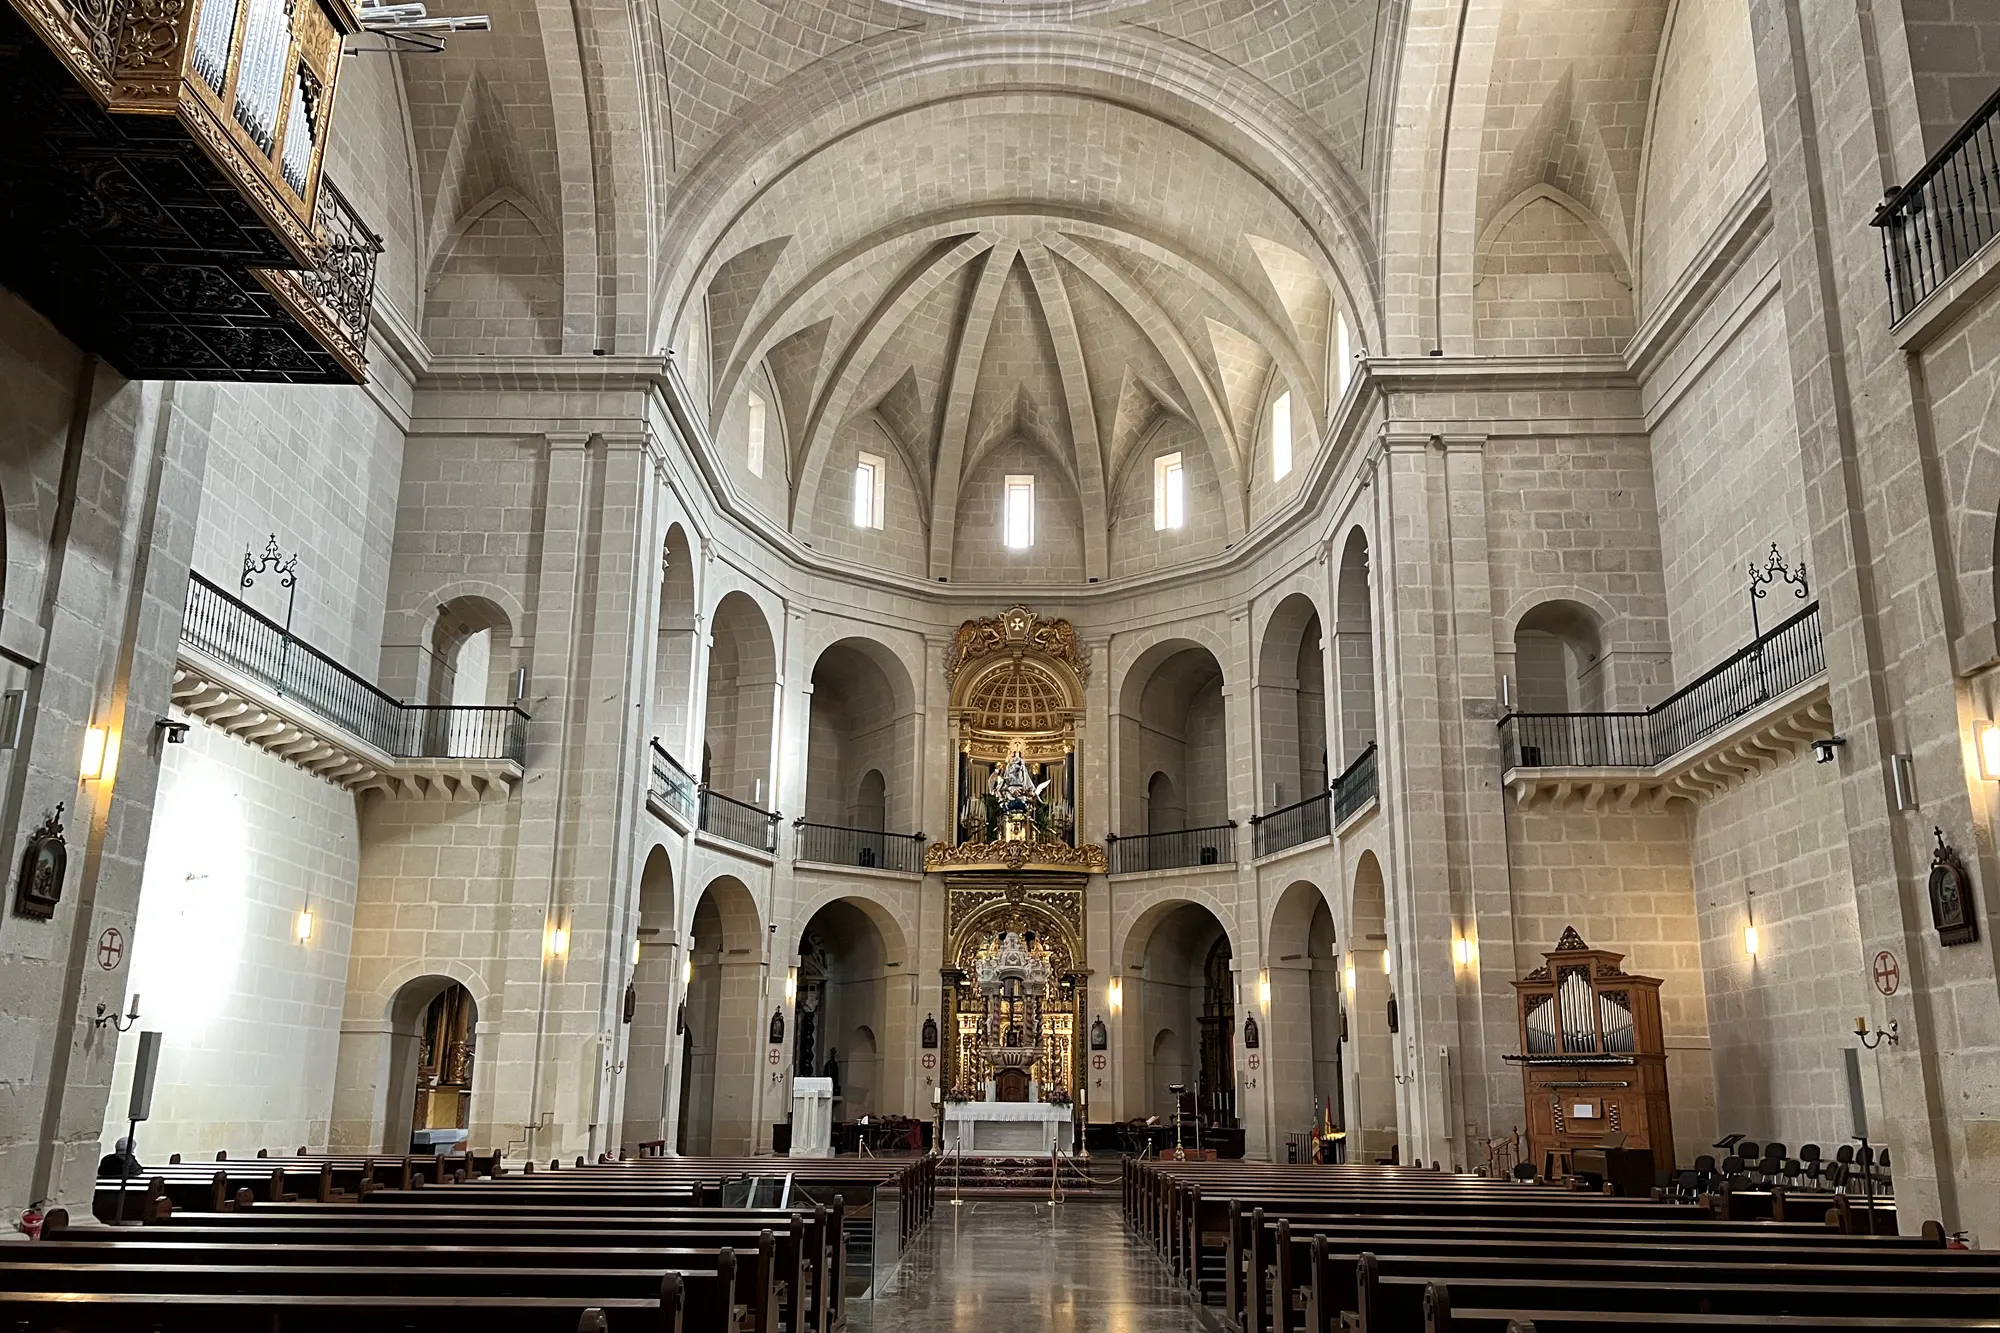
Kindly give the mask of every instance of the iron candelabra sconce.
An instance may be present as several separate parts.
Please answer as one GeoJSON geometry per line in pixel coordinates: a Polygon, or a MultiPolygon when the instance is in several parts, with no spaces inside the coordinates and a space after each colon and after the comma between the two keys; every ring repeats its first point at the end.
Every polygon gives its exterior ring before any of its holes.
{"type": "Polygon", "coordinates": [[[1871,1032],[1865,1017],[1858,1017],[1855,1026],[1855,1034],[1866,1049],[1873,1050],[1885,1043],[1892,1047],[1899,1046],[1900,1042],[1897,1020],[1891,1020],[1886,1029],[1876,1029],[1871,1032]]]}
{"type": "Polygon", "coordinates": [[[128,1012],[122,1016],[109,1011],[109,1006],[101,1002],[97,1004],[95,1015],[92,1020],[92,1028],[99,1029],[109,1026],[121,1034],[131,1028],[140,1019],[139,1004],[139,996],[135,993],[132,997],[128,1012]]]}

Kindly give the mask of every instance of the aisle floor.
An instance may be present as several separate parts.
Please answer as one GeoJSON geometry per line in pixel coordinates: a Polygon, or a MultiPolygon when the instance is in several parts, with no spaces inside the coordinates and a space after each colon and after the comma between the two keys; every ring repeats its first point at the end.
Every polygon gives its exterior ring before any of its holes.
{"type": "Polygon", "coordinates": [[[954,1208],[941,1198],[934,1218],[875,1301],[854,1303],[850,1324],[866,1333],[1115,1333],[1190,1333],[1200,1327],[1197,1317],[1154,1255],[1127,1232],[1114,1193],[1112,1198],[1073,1199],[1058,1206],[1032,1200],[978,1199],[954,1208]]]}

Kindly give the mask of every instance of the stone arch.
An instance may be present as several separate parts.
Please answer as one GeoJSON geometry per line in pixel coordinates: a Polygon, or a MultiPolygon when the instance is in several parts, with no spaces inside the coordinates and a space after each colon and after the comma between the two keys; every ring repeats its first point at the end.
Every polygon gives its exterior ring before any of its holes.
{"type": "Polygon", "coordinates": [[[688,724],[693,702],[693,678],[698,655],[700,628],[694,558],[695,548],[683,523],[671,522],[662,541],[650,731],[684,766],[688,764],[688,724]]]}
{"type": "Polygon", "coordinates": [[[665,1141],[670,1117],[670,1067],[674,1030],[674,987],[681,954],[676,927],[678,918],[673,860],[666,846],[656,843],[648,851],[640,873],[636,953],[629,978],[634,1009],[627,1037],[622,1145],[633,1152],[638,1144],[665,1141]]]}
{"type": "Polygon", "coordinates": [[[1330,1104],[1335,1125],[1344,1123],[1345,1098],[1342,1043],[1345,1014],[1340,985],[1340,942],[1332,908],[1326,894],[1314,883],[1302,879],[1286,887],[1274,906],[1266,949],[1269,995],[1263,1040],[1276,1130],[1281,1134],[1306,1131],[1330,1104]]]}
{"type": "Polygon", "coordinates": [[[425,283],[423,323],[425,338],[434,345],[469,351],[463,326],[474,325],[484,330],[477,341],[508,353],[545,354],[562,352],[564,288],[563,244],[552,236],[537,207],[516,189],[502,188],[487,195],[458,218],[434,257],[425,283]]]}
{"type": "Polygon", "coordinates": [[[1147,782],[1143,831],[1148,834],[1159,834],[1179,831],[1186,828],[1186,812],[1183,800],[1171,776],[1163,771],[1155,771],[1147,782]]]}
{"type": "Polygon", "coordinates": [[[1148,797],[1153,774],[1165,772],[1181,796],[1185,828],[1220,826],[1229,820],[1228,741],[1222,666],[1213,652],[1190,639],[1164,639],[1154,644],[1133,663],[1120,682],[1117,725],[1119,827],[1140,832],[1148,827],[1148,797]]]}
{"type": "Polygon", "coordinates": [[[1376,698],[1376,662],[1370,545],[1366,532],[1358,525],[1349,530],[1343,542],[1337,576],[1333,665],[1338,713],[1337,733],[1339,740],[1339,766],[1343,770],[1379,739],[1379,727],[1376,698]]]}
{"type": "Polygon", "coordinates": [[[462,594],[439,604],[430,628],[426,696],[432,705],[491,706],[512,702],[513,626],[506,610],[492,599],[479,594],[462,594]]]}
{"type": "Polygon", "coordinates": [[[1350,1161],[1365,1163],[1390,1155],[1397,1145],[1399,1120],[1396,1093],[1395,1039],[1389,1028],[1389,1010],[1400,988],[1395,946],[1388,923],[1386,880],[1374,852],[1362,852],[1351,881],[1347,939],[1342,954],[1342,991],[1348,1014],[1348,1066],[1344,1080],[1350,1161]]]}
{"type": "Polygon", "coordinates": [[[795,1074],[820,1075],[833,1052],[838,1051],[842,1101],[836,1112],[841,1120],[910,1111],[904,1051],[910,1040],[911,1006],[907,980],[907,938],[894,915],[869,898],[838,892],[816,905],[809,915],[798,915],[799,934],[789,951],[789,966],[798,967],[790,1063],[795,1074]]]}
{"type": "Polygon", "coordinates": [[[919,728],[915,688],[902,658],[876,639],[851,635],[827,645],[816,657],[812,671],[804,816],[813,823],[854,828],[864,827],[857,816],[864,779],[872,772],[881,786],[876,799],[874,830],[915,828],[919,812],[917,739],[919,728]]]}
{"type": "Polygon", "coordinates": [[[1292,592],[1281,600],[1264,627],[1259,652],[1256,693],[1262,780],[1257,800],[1264,809],[1278,809],[1327,790],[1330,781],[1323,633],[1318,607],[1304,592],[1292,592]]]}
{"type": "MultiPolygon", "coordinates": [[[[434,1003],[452,992],[461,993],[472,1011],[466,1059],[473,1067],[467,1077],[477,1077],[472,1051],[479,1007],[473,992],[453,976],[430,972],[405,980],[391,995],[386,1006],[387,1030],[387,1070],[381,1140],[383,1152],[410,1153],[419,1094],[422,1088],[419,1065],[426,1018],[434,1003]]],[[[448,1051],[440,1058],[451,1059],[448,1051]]]]}
{"type": "Polygon", "coordinates": [[[1512,643],[1516,681],[1515,710],[1526,713],[1572,713],[1604,711],[1608,694],[1605,667],[1607,647],[1604,622],[1588,607],[1570,599],[1554,598],[1536,603],[1515,621],[1512,643]]]}
{"type": "Polygon", "coordinates": [[[774,803],[770,782],[778,697],[777,657],[773,632],[761,606],[744,591],[731,591],[720,598],[711,621],[712,637],[708,666],[702,782],[721,795],[767,809],[774,803]]]}
{"type": "Polygon", "coordinates": [[[1486,355],[1608,355],[1622,352],[1636,330],[1632,280],[1619,239],[1589,207],[1549,184],[1535,184],[1502,207],[1480,237],[1473,256],[1473,332],[1475,349],[1486,355]]]}
{"type": "Polygon", "coordinates": [[[1233,969],[1240,958],[1224,916],[1205,903],[1183,896],[1153,903],[1132,923],[1115,955],[1122,957],[1121,1046],[1142,1058],[1126,1061],[1124,1099],[1128,1113],[1171,1115],[1175,1105],[1167,1087],[1178,1082],[1194,1093],[1198,1110],[1213,1123],[1234,1127],[1237,985],[1233,969]],[[1199,1034],[1199,1040],[1184,1042],[1180,1064],[1159,1064],[1162,1033],[1199,1034]]]}
{"type": "Polygon", "coordinates": [[[754,896],[741,879],[722,874],[707,883],[695,904],[687,935],[687,978],[676,1151],[693,1155],[742,1155],[754,1149],[758,1137],[750,1120],[756,1103],[763,972],[763,926],[754,896]]]}

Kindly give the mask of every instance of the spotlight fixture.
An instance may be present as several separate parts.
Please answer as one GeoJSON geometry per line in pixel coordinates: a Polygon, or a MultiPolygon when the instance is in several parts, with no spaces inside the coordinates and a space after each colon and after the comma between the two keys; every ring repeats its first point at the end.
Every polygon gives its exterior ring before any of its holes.
{"type": "Polygon", "coordinates": [[[1811,745],[1816,763],[1823,764],[1833,762],[1838,748],[1846,745],[1846,738],[1836,735],[1813,740],[1811,745]]]}

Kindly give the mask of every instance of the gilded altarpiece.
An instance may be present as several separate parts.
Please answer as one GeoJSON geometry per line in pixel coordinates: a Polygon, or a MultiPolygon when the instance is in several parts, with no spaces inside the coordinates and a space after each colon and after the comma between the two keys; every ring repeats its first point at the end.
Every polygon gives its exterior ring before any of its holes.
{"type": "Polygon", "coordinates": [[[1003,1084],[1009,1067],[1031,1071],[1046,1097],[1057,1094],[1081,1097],[1078,1073],[1082,1065],[1087,1024],[1086,877],[1049,874],[1004,877],[975,872],[945,876],[945,966],[943,976],[944,1086],[960,1097],[977,1099],[988,1080],[1003,1084]],[[1017,1052],[996,1056],[981,1027],[991,1010],[977,983],[980,960],[1008,935],[1028,940],[1047,956],[1049,982],[1039,1006],[1041,1027],[1033,1061],[1025,1062],[1017,1052]]]}

